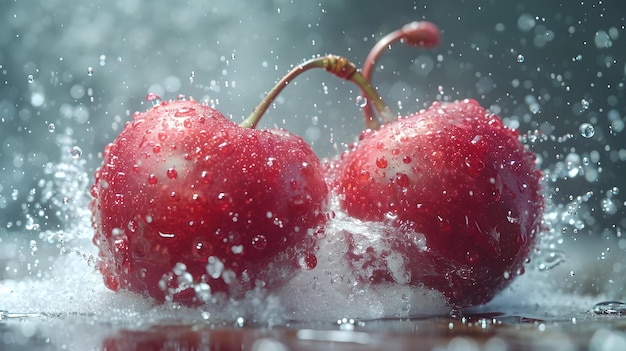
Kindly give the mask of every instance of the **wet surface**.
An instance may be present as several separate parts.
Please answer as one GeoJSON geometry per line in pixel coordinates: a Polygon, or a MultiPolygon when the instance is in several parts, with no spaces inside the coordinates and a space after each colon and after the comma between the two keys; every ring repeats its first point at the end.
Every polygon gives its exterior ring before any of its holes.
{"type": "Polygon", "coordinates": [[[512,315],[496,312],[469,314],[462,317],[431,317],[415,319],[393,319],[361,320],[341,319],[334,322],[290,322],[282,326],[239,326],[234,323],[217,323],[201,322],[190,324],[174,320],[165,320],[153,325],[124,328],[106,323],[94,322],[93,316],[79,315],[45,315],[4,313],[0,327],[4,350],[84,350],[88,349],[117,350],[355,350],[407,350],[411,349],[432,350],[617,350],[626,345],[626,321],[621,314],[608,316],[586,311],[569,316],[549,317],[512,315]]]}

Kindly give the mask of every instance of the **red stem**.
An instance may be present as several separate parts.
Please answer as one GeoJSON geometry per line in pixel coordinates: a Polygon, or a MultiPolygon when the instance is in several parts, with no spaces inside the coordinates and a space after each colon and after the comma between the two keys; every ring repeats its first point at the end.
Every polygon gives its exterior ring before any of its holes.
{"type": "MultiPolygon", "coordinates": [[[[405,25],[401,28],[388,34],[375,44],[369,53],[365,61],[362,71],[363,76],[366,80],[371,81],[372,72],[376,62],[380,55],[388,49],[394,43],[398,41],[408,45],[424,48],[432,48],[438,45],[440,41],[440,32],[438,27],[434,23],[423,21],[421,22],[412,22],[405,25]]],[[[374,114],[370,105],[366,104],[363,109],[363,113],[366,126],[370,124],[370,121],[374,120],[374,114]]],[[[389,122],[394,120],[394,116],[388,116],[380,115],[381,119],[385,122],[389,122]]]]}

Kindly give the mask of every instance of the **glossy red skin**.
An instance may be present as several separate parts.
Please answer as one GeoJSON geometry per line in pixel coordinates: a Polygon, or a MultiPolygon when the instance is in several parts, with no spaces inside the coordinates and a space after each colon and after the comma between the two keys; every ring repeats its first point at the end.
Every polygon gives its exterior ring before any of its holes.
{"type": "Polygon", "coordinates": [[[387,268],[387,257],[399,253],[410,273],[409,284],[422,285],[442,291],[453,305],[466,306],[484,303],[509,284],[514,276],[520,274],[540,231],[544,203],[540,183],[541,174],[535,164],[535,155],[520,142],[517,133],[505,127],[499,117],[484,110],[476,101],[467,100],[451,103],[435,103],[427,110],[382,126],[378,131],[366,133],[352,150],[343,155],[337,170],[336,190],[340,196],[342,208],[351,216],[368,221],[383,221],[392,217],[394,228],[380,238],[386,249],[362,248],[358,240],[363,234],[346,233],[350,248],[346,256],[354,267],[368,269],[371,274],[360,278],[376,283],[396,280],[387,268]]]}
{"type": "MultiPolygon", "coordinates": [[[[209,283],[212,292],[225,292],[232,296],[240,296],[247,290],[260,285],[270,289],[290,278],[300,267],[299,260],[314,265],[316,242],[326,220],[327,190],[319,160],[308,145],[299,137],[282,130],[258,130],[241,128],[210,107],[191,100],[164,102],[144,113],[137,113],[114,142],[106,147],[102,166],[95,173],[91,206],[95,235],[93,240],[99,249],[99,267],[107,287],[114,291],[125,289],[163,301],[166,295],[159,282],[165,274],[171,278],[165,287],[177,290],[179,277],[189,277],[172,273],[172,268],[178,263],[184,263],[194,282],[209,283]],[[206,274],[209,255],[216,257],[237,276],[231,284],[226,284],[223,274],[216,279],[206,274]]],[[[173,300],[188,303],[198,303],[192,288],[173,294],[173,300]]]]}

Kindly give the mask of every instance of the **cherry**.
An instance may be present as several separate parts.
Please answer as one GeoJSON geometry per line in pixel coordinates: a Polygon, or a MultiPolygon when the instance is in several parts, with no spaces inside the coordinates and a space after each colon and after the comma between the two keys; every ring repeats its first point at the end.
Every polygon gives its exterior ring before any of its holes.
{"type": "Polygon", "coordinates": [[[200,290],[198,296],[209,297],[212,292],[231,291],[236,294],[259,285],[272,285],[288,279],[294,272],[300,256],[314,255],[317,234],[324,224],[328,190],[323,181],[319,160],[310,148],[301,138],[282,130],[258,130],[239,127],[211,107],[189,100],[163,102],[144,113],[137,113],[114,142],[105,149],[102,167],[96,171],[92,193],[94,199],[91,205],[96,232],[94,241],[100,249],[100,269],[104,276],[106,286],[113,290],[125,289],[163,300],[167,295],[178,301],[190,301],[196,299],[193,287],[200,290]]]}
{"type": "MultiPolygon", "coordinates": [[[[544,202],[540,185],[541,175],[535,164],[535,155],[520,142],[517,132],[507,128],[499,117],[485,110],[474,99],[448,103],[436,102],[428,109],[387,123],[375,131],[377,122],[365,111],[366,125],[373,127],[362,134],[360,139],[341,159],[332,171],[331,184],[340,200],[340,206],[348,215],[361,220],[390,223],[386,234],[374,241],[365,233],[345,233],[349,248],[346,257],[361,280],[377,284],[388,282],[406,283],[436,289],[442,292],[452,305],[465,306],[487,302],[512,281],[513,276],[520,274],[541,229],[541,221],[544,202]]],[[[372,51],[364,67],[364,76],[369,79],[374,58],[389,45],[389,40],[400,40],[403,35],[386,36],[372,51]]],[[[430,28],[412,25],[404,28],[427,29],[428,38],[438,38],[430,28]]],[[[434,43],[438,40],[428,40],[422,42],[434,43]]],[[[385,109],[382,119],[389,115],[385,109]]]]}
{"type": "Polygon", "coordinates": [[[237,298],[256,286],[272,289],[288,280],[300,269],[313,269],[316,265],[316,245],[327,219],[328,191],[320,161],[303,139],[283,130],[254,130],[262,115],[279,92],[298,74],[312,68],[323,68],[339,77],[357,82],[365,91],[374,91],[351,62],[337,56],[326,56],[310,60],[295,68],[281,80],[247,119],[240,126],[229,120],[218,111],[194,100],[182,98],[175,101],[162,101],[155,95],[147,96],[154,106],[146,112],[137,112],[116,139],[105,148],[102,165],[94,174],[95,182],[91,189],[93,199],[90,205],[95,233],[93,240],[99,249],[99,269],[104,277],[105,285],[112,290],[127,290],[160,300],[169,300],[192,304],[207,302],[217,293],[237,298]]]}

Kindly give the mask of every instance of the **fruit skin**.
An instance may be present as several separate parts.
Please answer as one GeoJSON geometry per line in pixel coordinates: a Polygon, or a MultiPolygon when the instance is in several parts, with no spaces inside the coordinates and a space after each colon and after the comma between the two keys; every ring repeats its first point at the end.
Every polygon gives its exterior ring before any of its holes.
{"type": "Polygon", "coordinates": [[[302,265],[300,261],[314,267],[316,243],[325,223],[328,191],[318,158],[302,138],[281,130],[259,130],[242,128],[227,119],[216,110],[192,100],[163,102],[144,113],[136,113],[114,142],[105,148],[102,166],[94,173],[95,181],[91,189],[93,199],[90,205],[95,233],[93,240],[99,249],[99,267],[107,287],[115,291],[124,289],[163,301],[166,297],[185,303],[201,303],[208,296],[207,285],[211,293],[222,292],[236,297],[257,286],[273,287],[289,279],[302,265]],[[198,300],[191,283],[204,294],[198,300]]]}
{"type": "Polygon", "coordinates": [[[434,103],[429,109],[384,125],[377,131],[366,131],[355,147],[344,154],[330,177],[336,179],[331,183],[340,198],[340,206],[349,215],[365,221],[389,221],[392,227],[372,245],[367,243],[367,233],[346,233],[349,249],[346,256],[362,279],[377,283],[393,281],[425,286],[442,291],[453,305],[466,306],[484,303],[509,284],[514,276],[520,274],[538,235],[542,228],[541,222],[544,203],[540,184],[541,172],[535,168],[535,154],[525,148],[518,138],[518,133],[507,128],[497,115],[486,112],[474,99],[449,103],[434,103]],[[407,271],[392,269],[404,265],[407,271]]]}

